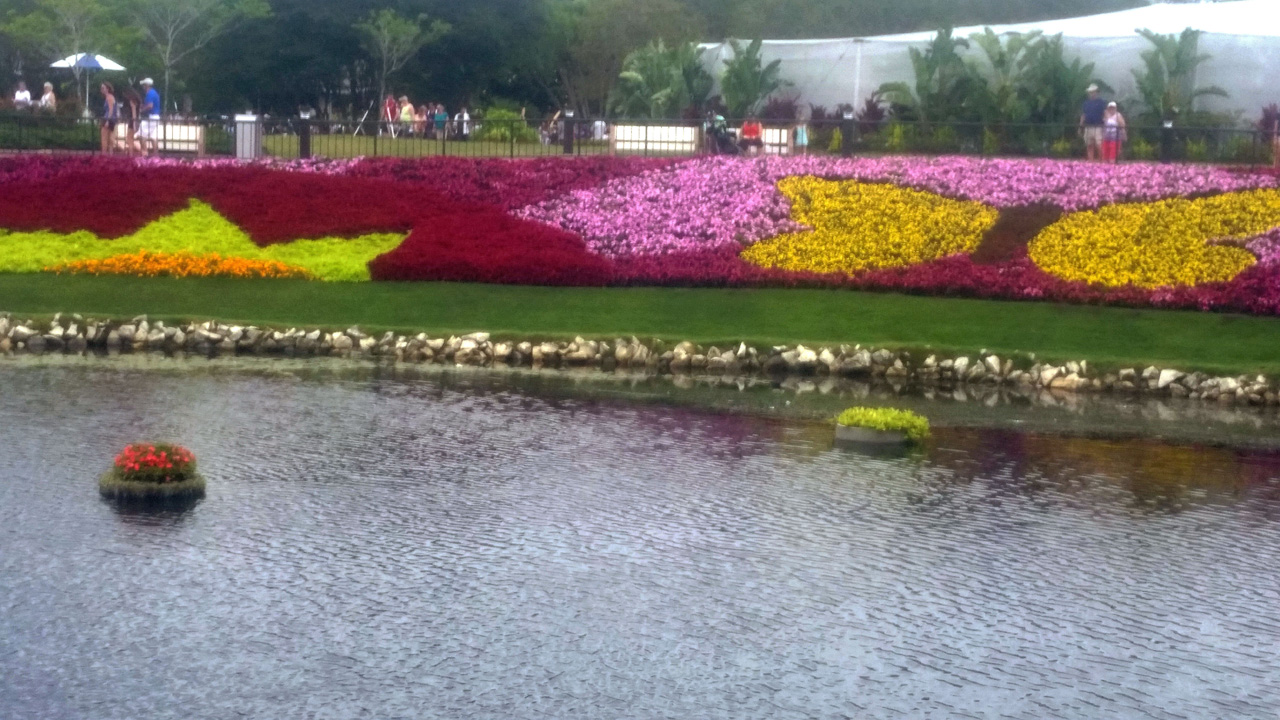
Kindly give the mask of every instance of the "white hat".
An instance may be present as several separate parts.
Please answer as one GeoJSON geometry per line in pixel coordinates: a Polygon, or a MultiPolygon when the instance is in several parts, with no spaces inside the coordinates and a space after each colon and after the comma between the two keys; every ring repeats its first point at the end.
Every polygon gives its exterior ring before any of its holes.
{"type": "Polygon", "coordinates": [[[154,83],[152,79],[148,77],[143,79],[140,84],[143,85],[154,85],[154,83]]]}
{"type": "Polygon", "coordinates": [[[1107,107],[1110,108],[1117,107],[1117,103],[1114,101],[1112,101],[1108,103],[1107,107]]]}
{"type": "Polygon", "coordinates": [[[1087,88],[1087,92],[1098,92],[1100,87],[1096,84],[1090,84],[1087,88]]]}

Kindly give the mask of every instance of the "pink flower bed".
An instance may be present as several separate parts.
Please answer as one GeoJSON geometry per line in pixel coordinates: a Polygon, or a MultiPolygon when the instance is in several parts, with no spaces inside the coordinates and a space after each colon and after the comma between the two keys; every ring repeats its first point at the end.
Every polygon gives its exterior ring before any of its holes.
{"type": "Polygon", "coordinates": [[[797,175],[891,183],[951,197],[979,201],[999,208],[1042,203],[1054,204],[1069,212],[1096,208],[1108,204],[1210,194],[1260,187],[1277,187],[1276,177],[1253,175],[1207,166],[1138,163],[1113,166],[1061,160],[1017,160],[952,157],[931,158],[899,157],[848,159],[810,156],[783,158],[701,158],[615,180],[516,211],[519,215],[583,235],[590,249],[611,257],[684,253],[738,247],[796,229],[787,201],[776,189],[777,180],[797,175]]]}

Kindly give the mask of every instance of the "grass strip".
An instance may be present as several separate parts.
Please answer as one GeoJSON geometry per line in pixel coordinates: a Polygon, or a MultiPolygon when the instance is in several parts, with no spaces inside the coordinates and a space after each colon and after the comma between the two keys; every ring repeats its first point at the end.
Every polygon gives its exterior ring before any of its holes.
{"type": "Polygon", "coordinates": [[[787,343],[855,343],[956,352],[1032,353],[1051,360],[1086,359],[1100,365],[1159,365],[1219,372],[1280,372],[1280,318],[865,293],[837,290],[635,288],[561,288],[440,283],[322,283],[297,280],[191,279],[0,274],[0,309],[33,316],[61,311],[115,317],[145,314],[168,319],[218,319],[230,322],[335,328],[358,324],[369,330],[391,329],[451,333],[485,330],[500,336],[553,339],[578,334],[590,337],[636,336],[722,344],[742,340],[759,345],[787,343]]]}

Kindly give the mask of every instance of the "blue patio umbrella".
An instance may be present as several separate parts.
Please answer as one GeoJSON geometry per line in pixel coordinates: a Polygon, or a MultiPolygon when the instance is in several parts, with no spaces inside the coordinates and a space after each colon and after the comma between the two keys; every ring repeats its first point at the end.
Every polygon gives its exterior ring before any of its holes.
{"type": "MultiPolygon", "coordinates": [[[[125,68],[112,60],[100,55],[88,53],[77,53],[50,64],[54,68],[61,68],[91,70],[123,71],[125,68]]],[[[88,82],[86,73],[86,79],[84,91],[85,112],[88,113],[88,82]]]]}

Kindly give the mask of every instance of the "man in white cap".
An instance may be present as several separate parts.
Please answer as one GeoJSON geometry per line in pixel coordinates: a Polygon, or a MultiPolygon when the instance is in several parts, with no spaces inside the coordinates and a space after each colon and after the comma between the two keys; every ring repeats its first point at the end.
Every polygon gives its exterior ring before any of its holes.
{"type": "Polygon", "coordinates": [[[1091,83],[1087,88],[1088,96],[1083,105],[1082,112],[1079,122],[1079,129],[1086,148],[1086,156],[1089,161],[1100,160],[1103,141],[1103,126],[1107,102],[1099,96],[1099,86],[1091,83]]]}
{"type": "Polygon", "coordinates": [[[159,123],[162,107],[159,94],[153,87],[153,80],[149,78],[144,78],[141,83],[144,93],[143,102],[139,112],[140,118],[137,135],[140,141],[141,151],[144,157],[148,155],[148,144],[152,147],[158,156],[160,149],[158,139],[159,123]]]}

